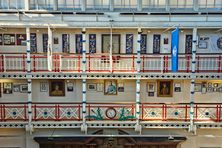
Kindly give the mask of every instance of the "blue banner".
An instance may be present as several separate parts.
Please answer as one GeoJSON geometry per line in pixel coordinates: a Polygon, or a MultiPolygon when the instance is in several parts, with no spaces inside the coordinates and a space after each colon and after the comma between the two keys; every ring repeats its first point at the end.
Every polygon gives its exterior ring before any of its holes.
{"type": "Polygon", "coordinates": [[[178,27],[173,31],[172,32],[172,40],[171,44],[172,56],[172,60],[171,58],[172,62],[172,72],[177,72],[178,70],[178,56],[179,40],[179,29],[178,27]]]}

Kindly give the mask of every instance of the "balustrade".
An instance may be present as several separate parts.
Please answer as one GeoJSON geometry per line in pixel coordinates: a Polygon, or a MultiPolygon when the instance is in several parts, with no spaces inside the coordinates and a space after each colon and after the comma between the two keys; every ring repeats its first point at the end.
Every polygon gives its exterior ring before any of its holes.
{"type": "MultiPolygon", "coordinates": [[[[82,121],[82,107],[81,103],[33,103],[32,106],[33,118],[33,122],[40,121],[82,121]]],[[[179,122],[189,122],[190,104],[157,104],[141,103],[140,108],[141,115],[140,116],[140,120],[146,122],[168,122],[172,121],[179,122]]],[[[119,121],[135,121],[135,104],[129,103],[114,103],[87,103],[87,107],[86,118],[88,122],[93,121],[104,121],[108,120],[119,121]]],[[[0,122],[10,122],[14,121],[19,122],[23,122],[28,120],[28,116],[27,104],[23,103],[0,103],[0,122]]],[[[222,122],[222,115],[221,104],[195,104],[194,109],[194,121],[199,122],[222,122]]]]}
{"type": "MultiPolygon", "coordinates": [[[[86,57],[87,64],[86,70],[88,73],[93,72],[102,72],[106,73],[113,72],[123,72],[132,73],[136,72],[136,55],[113,55],[111,61],[108,55],[102,54],[88,54],[86,57]],[[112,65],[112,69],[110,69],[110,65],[112,65]],[[109,63],[112,62],[112,64],[109,63]]],[[[141,55],[141,69],[140,67],[142,73],[171,73],[171,55],[141,55]]],[[[68,55],[58,54],[54,54],[52,57],[52,72],[71,72],[80,73],[82,70],[82,62],[81,64],[82,56],[80,55],[76,55],[72,54],[68,55]]],[[[0,72],[26,72],[26,54],[0,54],[0,72]]],[[[220,55],[197,55],[196,59],[197,63],[196,70],[197,73],[222,73],[222,61],[220,55]]],[[[32,72],[48,72],[48,65],[47,56],[43,54],[31,54],[31,68],[32,72]]],[[[187,73],[191,72],[191,55],[179,55],[179,64],[178,73],[187,73]]]]}

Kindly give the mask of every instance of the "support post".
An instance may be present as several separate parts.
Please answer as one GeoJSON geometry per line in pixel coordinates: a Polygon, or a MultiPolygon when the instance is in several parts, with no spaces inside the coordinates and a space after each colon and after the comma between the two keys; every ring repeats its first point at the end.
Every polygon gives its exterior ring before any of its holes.
{"type": "Polygon", "coordinates": [[[25,6],[25,11],[31,10],[30,9],[30,0],[25,0],[25,4],[24,2],[25,6]]]}
{"type": "Polygon", "coordinates": [[[137,0],[137,11],[142,11],[142,0],[137,0]]]}
{"type": "Polygon", "coordinates": [[[81,0],[81,11],[86,11],[86,0],[81,0]]]}
{"type": "Polygon", "coordinates": [[[31,53],[30,48],[30,29],[28,26],[26,29],[27,42],[26,47],[27,45],[27,51],[26,49],[27,56],[26,63],[27,61],[26,65],[27,63],[27,72],[26,77],[29,79],[27,80],[28,86],[28,102],[27,100],[28,108],[28,125],[26,126],[26,130],[30,132],[30,134],[31,134],[33,130],[32,121],[32,85],[31,74],[30,76],[31,72],[31,58],[30,51],[31,53]]]}
{"type": "Polygon", "coordinates": [[[192,59],[191,72],[192,70],[191,76],[191,80],[190,95],[190,122],[189,131],[194,133],[196,132],[196,128],[194,124],[194,95],[195,93],[194,88],[196,76],[195,77],[196,67],[196,54],[197,38],[197,28],[195,28],[197,27],[193,28],[193,35],[192,50],[192,59]]]}
{"type": "Polygon", "coordinates": [[[82,45],[83,43],[82,47],[83,45],[82,54],[82,72],[83,76],[82,83],[82,120],[83,122],[81,126],[81,131],[85,132],[86,134],[87,132],[86,116],[86,102],[87,104],[86,99],[86,78],[84,77],[86,72],[86,28],[83,28],[82,31],[82,45]]]}
{"type": "Polygon", "coordinates": [[[53,10],[56,11],[58,10],[58,0],[53,0],[53,10]]]}
{"type": "MultiPolygon", "coordinates": [[[[48,27],[48,41],[47,56],[48,70],[51,71],[52,71],[52,62],[53,64],[52,59],[52,31],[49,25],[48,27]]],[[[56,62],[55,60],[54,62],[56,62]]],[[[55,68],[56,70],[56,67],[55,68]]]]}
{"type": "Polygon", "coordinates": [[[138,76],[137,74],[136,87],[136,122],[135,131],[140,132],[140,134],[142,130],[142,126],[140,124],[140,105],[141,104],[140,100],[141,102],[140,97],[140,83],[141,83],[140,79],[140,75],[141,59],[140,55],[141,49],[141,36],[142,32],[141,28],[138,28],[138,32],[137,47],[137,72],[138,76]]]}

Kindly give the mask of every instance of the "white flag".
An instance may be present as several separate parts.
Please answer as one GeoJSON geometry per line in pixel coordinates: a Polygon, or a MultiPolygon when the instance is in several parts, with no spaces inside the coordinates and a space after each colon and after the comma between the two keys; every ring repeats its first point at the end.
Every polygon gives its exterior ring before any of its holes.
{"type": "Polygon", "coordinates": [[[48,40],[47,55],[48,69],[48,71],[52,71],[52,31],[48,25],[48,40]]]}

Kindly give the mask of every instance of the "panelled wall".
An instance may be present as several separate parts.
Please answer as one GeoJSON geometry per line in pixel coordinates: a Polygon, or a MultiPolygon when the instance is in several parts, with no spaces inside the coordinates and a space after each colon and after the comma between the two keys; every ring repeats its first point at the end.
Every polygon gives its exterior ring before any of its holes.
{"type": "MultiPolygon", "coordinates": [[[[136,84],[135,80],[117,80],[117,95],[106,95],[104,92],[104,84],[105,80],[101,79],[96,80],[87,80],[87,91],[86,95],[87,97],[87,102],[95,102],[112,103],[117,102],[115,103],[122,102],[135,102],[136,94],[136,84]],[[125,87],[123,91],[118,90],[119,83],[123,87],[125,87]],[[98,88],[92,89],[91,90],[89,85],[93,85],[98,88]],[[98,85],[102,85],[100,89],[98,85]]],[[[46,102],[50,103],[61,102],[82,102],[82,84],[81,80],[73,80],[75,79],[70,80],[68,79],[64,80],[65,86],[64,91],[65,89],[65,96],[50,96],[49,92],[53,90],[49,88],[52,80],[43,80],[33,80],[32,85],[32,96],[33,102],[46,102]],[[68,86],[71,82],[73,86],[73,90],[68,90],[68,86]],[[44,90],[41,89],[41,84],[44,83],[46,89],[44,90]]],[[[173,86],[172,97],[159,97],[158,94],[159,89],[158,88],[157,80],[141,80],[141,102],[150,103],[189,103],[190,99],[189,93],[190,91],[190,80],[173,80],[172,84],[173,86]],[[149,94],[150,90],[148,90],[148,84],[153,84],[154,86],[153,96],[149,94]],[[175,88],[176,84],[180,86],[180,91],[176,91],[175,88]]],[[[222,93],[222,80],[197,80],[196,82],[198,86],[196,86],[195,99],[195,103],[222,103],[221,97],[222,93]],[[213,86],[214,84],[218,84],[218,86],[213,86]],[[203,88],[203,85],[206,85],[205,88],[203,88]]],[[[26,93],[21,90],[15,90],[16,85],[21,85],[26,84],[26,80],[0,79],[1,87],[1,93],[0,102],[27,102],[27,91],[26,93]],[[4,83],[8,83],[8,82],[12,83],[12,93],[8,94],[4,93],[4,83]]]]}
{"type": "MultiPolygon", "coordinates": [[[[208,30],[198,29],[198,35],[200,44],[197,48],[197,53],[222,53],[222,50],[217,47],[217,42],[220,37],[222,37],[221,33],[216,30],[208,30]]],[[[163,30],[151,29],[143,29],[143,35],[147,36],[146,40],[143,41],[146,42],[146,53],[153,54],[153,45],[154,35],[160,35],[160,53],[171,53],[171,30],[167,31],[163,30]]],[[[70,38],[69,44],[70,48],[70,53],[76,53],[76,34],[81,34],[81,29],[53,29],[53,53],[62,53],[62,34],[69,34],[70,38]]],[[[136,39],[137,41],[137,30],[127,29],[113,29],[113,35],[120,35],[120,53],[122,54],[126,53],[126,34],[133,34],[133,53],[136,53],[137,44],[136,39]]],[[[86,40],[87,38],[86,45],[86,50],[89,54],[89,34],[96,34],[96,53],[102,53],[102,36],[111,34],[109,29],[87,29],[86,40]]],[[[0,53],[22,53],[26,52],[26,48],[25,44],[17,46],[15,41],[15,45],[4,45],[4,41],[2,40],[3,43],[0,43],[0,53]]],[[[31,29],[31,33],[35,33],[37,41],[37,52],[42,53],[43,51],[43,34],[48,34],[47,29],[31,29]]],[[[192,30],[181,29],[180,32],[179,53],[184,54],[185,50],[187,35],[192,35],[192,30]]],[[[7,29],[7,31],[1,31],[0,34],[3,40],[4,34],[26,34],[24,29],[7,29]]],[[[17,40],[16,39],[10,39],[12,40],[17,40]]]]}

